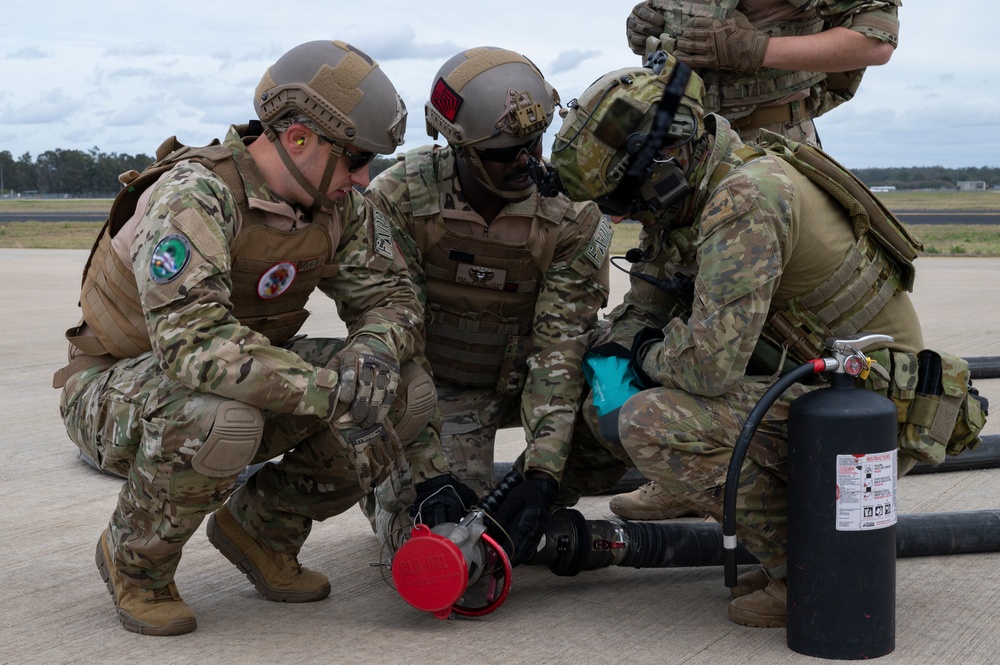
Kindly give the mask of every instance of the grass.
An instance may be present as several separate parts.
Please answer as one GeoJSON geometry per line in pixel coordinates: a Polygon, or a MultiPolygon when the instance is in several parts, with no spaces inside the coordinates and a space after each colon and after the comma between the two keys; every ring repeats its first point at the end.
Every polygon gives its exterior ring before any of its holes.
{"type": "MultiPolygon", "coordinates": [[[[1000,257],[1000,227],[987,225],[908,225],[908,229],[924,243],[924,255],[938,256],[1000,257]]],[[[0,224],[0,248],[90,249],[102,224],[94,222],[14,222],[0,224]]],[[[1000,210],[1000,192],[987,191],[983,192],[895,192],[878,194],[891,210],[1000,210]]],[[[106,212],[110,206],[111,200],[69,200],[0,200],[0,212],[106,212]]],[[[617,255],[638,244],[637,240],[640,227],[636,224],[619,224],[614,227],[613,253],[617,255]]]]}

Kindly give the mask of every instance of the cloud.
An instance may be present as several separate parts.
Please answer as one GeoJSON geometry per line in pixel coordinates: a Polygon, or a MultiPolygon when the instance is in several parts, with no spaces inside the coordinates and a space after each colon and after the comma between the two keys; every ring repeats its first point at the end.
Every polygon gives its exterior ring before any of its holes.
{"type": "Polygon", "coordinates": [[[553,75],[574,70],[582,63],[586,60],[601,57],[602,52],[594,50],[571,50],[571,51],[561,51],[549,66],[548,71],[543,72],[546,76],[553,75]]]}
{"type": "Polygon", "coordinates": [[[41,49],[36,46],[26,46],[7,54],[7,59],[16,60],[39,60],[51,57],[50,53],[41,49]]]}
{"type": "Polygon", "coordinates": [[[36,100],[18,108],[10,109],[3,113],[2,119],[5,124],[25,125],[42,124],[64,121],[72,118],[82,105],[82,101],[66,95],[61,88],[56,88],[49,91],[41,92],[36,100]]]}

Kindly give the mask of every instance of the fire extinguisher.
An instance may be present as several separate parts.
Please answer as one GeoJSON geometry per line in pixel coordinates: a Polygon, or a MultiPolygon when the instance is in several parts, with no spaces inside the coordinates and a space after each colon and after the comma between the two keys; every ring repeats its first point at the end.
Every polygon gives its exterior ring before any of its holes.
{"type": "Polygon", "coordinates": [[[828,387],[802,395],[791,404],[788,425],[788,613],[787,644],[791,650],[807,655],[837,659],[860,659],[878,657],[893,651],[895,644],[897,409],[893,402],[880,394],[855,386],[855,377],[866,377],[869,363],[862,350],[876,343],[884,346],[893,339],[882,334],[826,341],[835,362],[828,387]]]}
{"type": "Polygon", "coordinates": [[[855,377],[866,377],[872,363],[862,351],[875,344],[884,346],[894,340],[887,335],[869,334],[825,340],[831,357],[809,361],[784,374],[768,390],[751,411],[734,447],[725,485],[722,527],[726,586],[736,586],[737,541],[735,517],[740,468],[756,428],[766,411],[789,386],[816,373],[831,372],[829,386],[806,394],[791,403],[788,424],[788,514],[787,643],[790,649],[806,655],[843,659],[874,658],[893,651],[895,644],[895,608],[897,409],[885,396],[855,386],[855,377]]]}

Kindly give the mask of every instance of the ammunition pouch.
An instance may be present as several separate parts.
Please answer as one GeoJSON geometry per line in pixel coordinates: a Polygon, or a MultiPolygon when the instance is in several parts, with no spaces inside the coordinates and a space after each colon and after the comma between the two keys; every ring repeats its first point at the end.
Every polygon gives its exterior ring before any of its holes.
{"type": "Polygon", "coordinates": [[[896,404],[898,416],[898,444],[901,452],[921,462],[934,465],[967,449],[975,449],[980,443],[979,434],[985,424],[988,413],[988,401],[972,386],[968,364],[964,359],[928,349],[915,354],[884,350],[870,354],[872,358],[889,371],[884,375],[873,370],[865,382],[865,387],[885,395],[896,404]]]}

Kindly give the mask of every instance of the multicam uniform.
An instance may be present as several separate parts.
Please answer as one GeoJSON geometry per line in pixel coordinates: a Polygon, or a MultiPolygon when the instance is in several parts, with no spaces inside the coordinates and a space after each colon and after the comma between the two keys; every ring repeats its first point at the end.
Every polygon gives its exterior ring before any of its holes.
{"type": "MultiPolygon", "coordinates": [[[[497,429],[523,424],[527,443],[524,471],[542,470],[561,480],[584,387],[581,362],[601,307],[606,306],[609,289],[607,260],[612,228],[594,204],[574,204],[564,197],[542,198],[535,192],[522,202],[511,202],[488,224],[469,206],[460,187],[452,148],[429,146],[407,152],[400,162],[376,177],[367,193],[393,220],[420,299],[425,304],[426,354],[435,375],[439,410],[422,439],[440,438],[447,464],[437,472],[450,472],[481,495],[493,485],[493,446],[497,429]]],[[[414,473],[416,483],[425,479],[414,473]]]]}
{"type": "MultiPolygon", "coordinates": [[[[865,69],[834,73],[776,70],[764,67],[754,74],[742,74],[728,71],[700,69],[699,73],[706,83],[705,112],[716,112],[728,119],[744,141],[754,140],[762,127],[797,141],[819,144],[813,119],[851,99],[860,85],[865,69]]],[[[815,34],[833,27],[844,27],[889,44],[897,46],[899,25],[897,14],[900,0],[650,0],[650,6],[661,12],[665,19],[664,34],[646,39],[646,54],[661,49],[674,53],[676,45],[675,35],[694,17],[727,19],[736,10],[743,13],[754,27],[770,36],[797,36],[815,34]]]]}
{"type": "MultiPolygon", "coordinates": [[[[884,253],[857,241],[846,209],[786,160],[762,149],[743,145],[722,117],[708,116],[718,126],[701,184],[670,231],[643,237],[650,261],[632,267],[662,279],[680,271],[695,275],[694,303],[686,316],[674,317],[677,302],[645,282],[634,279],[623,303],[611,313],[613,340],[631,348],[634,334],[647,327],[664,330],[663,346],[654,345],[642,364],[643,370],[660,386],[637,393],[624,404],[618,421],[622,444],[640,472],[699,509],[721,519],[721,493],[737,432],[774,377],[749,375],[748,365],[762,334],[771,334],[775,314],[801,304],[821,290],[860,247],[864,256],[854,266],[859,276],[884,258],[884,253]]],[[[742,471],[737,518],[741,543],[779,576],[785,556],[787,421],[789,402],[816,386],[794,385],[772,406],[757,430],[742,471]]],[[[887,302],[876,306],[859,330],[892,335],[892,348],[913,353],[923,348],[920,325],[905,288],[889,289],[887,302]]],[[[851,310],[831,326],[852,327],[851,310]]],[[[871,303],[876,296],[864,294],[856,300],[871,303]]],[[[890,270],[875,280],[877,290],[890,270]]],[[[857,285],[856,276],[845,281],[857,285]]]]}
{"type": "MultiPolygon", "coordinates": [[[[110,529],[110,541],[120,573],[151,590],[170,583],[183,545],[206,516],[225,501],[246,463],[283,456],[280,462],[266,465],[235,494],[229,506],[239,521],[275,552],[297,554],[313,522],[344,511],[363,494],[359,447],[346,444],[365,435],[336,401],[337,372],[326,367],[346,344],[366,339],[403,361],[422,349],[422,322],[409,277],[391,239],[388,221],[356,193],[342,200],[333,214],[315,213],[312,219],[273,196],[244,145],[243,130],[233,127],[222,145],[200,150],[201,159],[177,163],[146,191],[130,221],[112,238],[105,232],[88,263],[82,296],[85,322],[71,336],[71,354],[92,367],[76,371],[74,363],[56,377],[65,382],[60,407],[71,440],[104,468],[127,476],[110,529]],[[293,338],[306,318],[305,301],[316,287],[335,300],[351,335],[348,340],[293,338]]],[[[371,469],[378,478],[385,469],[371,469]]]]}

